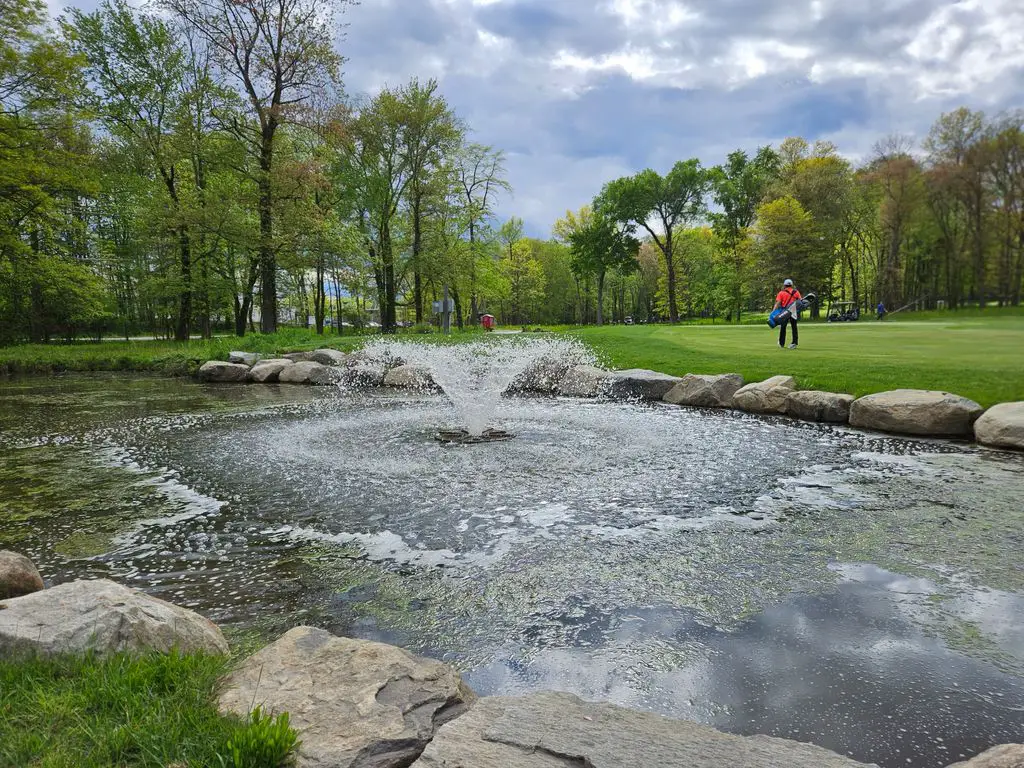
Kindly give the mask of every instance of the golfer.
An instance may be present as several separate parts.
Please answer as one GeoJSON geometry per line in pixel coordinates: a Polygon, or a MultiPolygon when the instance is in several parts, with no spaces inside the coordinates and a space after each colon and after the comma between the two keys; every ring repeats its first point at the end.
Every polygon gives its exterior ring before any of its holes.
{"type": "Polygon", "coordinates": [[[792,342],[788,348],[795,349],[798,345],[798,312],[794,304],[802,298],[801,294],[795,287],[792,279],[786,279],[783,284],[783,289],[778,293],[773,310],[781,308],[786,309],[792,307],[788,314],[784,315],[780,324],[779,343],[780,348],[786,348],[786,331],[788,323],[792,323],[792,342]]]}

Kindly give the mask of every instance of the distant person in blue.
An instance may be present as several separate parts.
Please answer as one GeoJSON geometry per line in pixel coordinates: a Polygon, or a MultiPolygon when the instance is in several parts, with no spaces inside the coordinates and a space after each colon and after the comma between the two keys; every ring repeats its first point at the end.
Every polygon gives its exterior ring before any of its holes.
{"type": "Polygon", "coordinates": [[[884,303],[880,301],[877,306],[876,310],[877,314],[877,318],[880,322],[887,313],[884,303]]]}
{"type": "Polygon", "coordinates": [[[780,308],[784,309],[791,308],[788,315],[784,314],[780,323],[779,342],[780,348],[784,348],[786,344],[787,325],[792,324],[792,342],[788,348],[795,349],[798,344],[798,311],[794,304],[802,298],[800,293],[795,288],[793,280],[785,279],[782,291],[778,292],[773,311],[780,308]]]}

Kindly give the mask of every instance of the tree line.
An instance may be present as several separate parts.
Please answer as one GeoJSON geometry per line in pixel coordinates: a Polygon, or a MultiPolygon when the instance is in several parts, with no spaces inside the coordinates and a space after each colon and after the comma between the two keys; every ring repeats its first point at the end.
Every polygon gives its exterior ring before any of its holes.
{"type": "Polygon", "coordinates": [[[711,169],[693,159],[678,162],[663,175],[651,169],[608,182],[589,205],[556,221],[549,239],[527,238],[521,219],[496,220],[495,205],[510,192],[502,150],[472,142],[470,129],[443,98],[436,82],[414,79],[366,98],[350,98],[341,87],[343,59],[335,45],[347,0],[159,0],[154,12],[109,0],[92,13],[73,9],[52,25],[41,0],[0,0],[0,270],[0,344],[97,334],[155,332],[182,339],[223,330],[275,332],[280,322],[333,333],[370,325],[389,333],[401,325],[437,322],[433,304],[448,290],[460,328],[491,312],[504,324],[570,324],[705,317],[732,321],[765,308],[783,276],[827,299],[926,307],[1020,303],[1024,266],[1024,119],[1020,112],[991,118],[964,108],[940,117],[920,147],[901,135],[884,138],[865,162],[853,165],[830,143],[791,138],[750,155],[739,150],[711,169]]]}
{"type": "Polygon", "coordinates": [[[601,304],[602,285],[609,273],[618,281],[644,279],[647,304],[635,303],[632,312],[653,318],[710,317],[738,321],[744,312],[765,310],[785,276],[818,294],[820,301],[848,301],[863,311],[882,301],[890,310],[910,306],[922,309],[1019,305],[1024,284],[1024,111],[992,117],[963,108],[940,116],[919,148],[906,136],[892,135],[877,142],[865,163],[853,165],[829,142],[789,138],[776,147],[761,147],[753,157],[740,150],[729,154],[724,164],[705,169],[696,158],[678,162],[663,176],[649,169],[607,183],[590,205],[558,221],[554,234],[569,245],[574,269],[593,277],[601,304]]]}

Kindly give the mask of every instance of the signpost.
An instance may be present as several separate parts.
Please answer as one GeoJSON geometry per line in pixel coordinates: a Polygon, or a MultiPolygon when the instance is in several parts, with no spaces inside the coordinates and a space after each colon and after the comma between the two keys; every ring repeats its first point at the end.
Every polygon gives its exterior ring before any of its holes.
{"type": "Polygon", "coordinates": [[[433,313],[442,315],[441,325],[442,331],[445,335],[449,335],[451,328],[451,314],[454,310],[454,301],[449,298],[449,290],[447,285],[444,285],[443,292],[443,301],[432,301],[432,307],[433,313]]]}

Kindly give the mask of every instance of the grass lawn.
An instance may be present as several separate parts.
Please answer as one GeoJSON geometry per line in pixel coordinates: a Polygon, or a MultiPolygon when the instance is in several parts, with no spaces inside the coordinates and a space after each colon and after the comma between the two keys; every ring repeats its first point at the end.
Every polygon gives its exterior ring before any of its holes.
{"type": "Polygon", "coordinates": [[[982,317],[942,313],[922,319],[911,315],[882,322],[873,320],[836,324],[801,322],[800,345],[797,350],[779,349],[776,332],[763,324],[758,326],[704,325],[658,325],[589,327],[565,331],[589,344],[606,364],[619,368],[647,368],[677,375],[688,373],[741,373],[748,382],[779,374],[794,375],[800,388],[844,392],[858,396],[896,388],[915,388],[943,390],[966,396],[987,407],[998,402],[1024,400],[1024,314],[1010,313],[982,317]]]}
{"type": "Polygon", "coordinates": [[[229,659],[202,655],[155,654],[133,657],[119,654],[102,660],[83,656],[68,656],[51,659],[0,659],[0,768],[35,766],[50,768],[107,768],[111,766],[242,768],[276,768],[289,763],[297,739],[285,716],[271,718],[255,712],[249,722],[219,715],[216,705],[216,683],[231,665],[229,659]]]}

